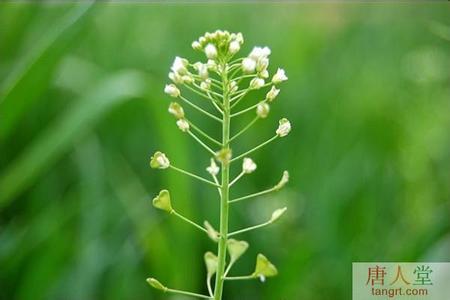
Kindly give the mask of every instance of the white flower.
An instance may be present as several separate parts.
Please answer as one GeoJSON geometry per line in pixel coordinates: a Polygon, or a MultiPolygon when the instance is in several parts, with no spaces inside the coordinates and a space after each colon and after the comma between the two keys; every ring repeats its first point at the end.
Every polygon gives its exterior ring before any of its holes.
{"type": "Polygon", "coordinates": [[[187,69],[188,64],[188,60],[185,59],[177,56],[177,58],[176,56],[172,65],[171,70],[175,73],[180,74],[178,75],[183,75],[187,74],[188,70],[187,69]]]}
{"type": "Polygon", "coordinates": [[[242,62],[242,68],[245,73],[251,73],[255,71],[256,67],[256,63],[253,59],[249,58],[244,58],[242,62]]]}
{"type": "Polygon", "coordinates": [[[207,79],[205,80],[200,83],[200,87],[201,89],[206,91],[210,89],[211,84],[211,80],[209,79],[207,79]]]}
{"type": "Polygon", "coordinates": [[[170,72],[168,75],[169,78],[175,83],[179,84],[183,84],[184,82],[182,76],[181,77],[178,73],[170,72]]]}
{"type": "Polygon", "coordinates": [[[266,47],[263,48],[259,47],[254,47],[250,54],[249,53],[249,57],[256,61],[260,60],[258,59],[267,58],[271,53],[271,52],[270,48],[266,47]]]}
{"type": "Polygon", "coordinates": [[[176,97],[180,96],[180,90],[173,84],[168,84],[170,85],[165,85],[164,92],[172,97],[176,98],[176,97]]]}
{"type": "Polygon", "coordinates": [[[151,168],[155,168],[164,169],[168,168],[170,166],[170,162],[169,160],[164,153],[158,151],[151,157],[150,164],[151,168]]]}
{"type": "Polygon", "coordinates": [[[240,32],[236,34],[236,41],[240,43],[241,44],[243,44],[244,40],[243,36],[241,32],[240,32]]]}
{"type": "Polygon", "coordinates": [[[276,131],[276,134],[281,137],[288,135],[291,129],[291,125],[288,119],[284,118],[279,121],[279,126],[276,131]]]}
{"type": "Polygon", "coordinates": [[[168,112],[174,116],[178,119],[184,118],[184,111],[181,105],[176,102],[171,102],[169,106],[168,112]]]}
{"type": "Polygon", "coordinates": [[[202,64],[201,62],[197,62],[194,64],[194,68],[198,71],[199,76],[204,79],[208,78],[208,68],[207,64],[202,64]]]}
{"type": "Polygon", "coordinates": [[[215,61],[211,59],[208,59],[208,60],[206,64],[208,69],[212,71],[217,71],[217,65],[215,61]]]}
{"type": "Polygon", "coordinates": [[[262,87],[263,86],[265,82],[264,79],[260,78],[255,78],[251,80],[250,84],[250,88],[254,89],[258,89],[262,87]]]}
{"type": "Polygon", "coordinates": [[[247,174],[249,174],[256,170],[257,166],[251,158],[244,158],[243,161],[242,167],[242,171],[247,174]]]}
{"type": "Polygon", "coordinates": [[[258,75],[260,78],[268,78],[269,76],[269,74],[267,70],[263,70],[259,72],[258,75]]]}
{"type": "Polygon", "coordinates": [[[240,43],[237,41],[232,41],[229,45],[229,52],[230,54],[234,54],[238,52],[240,49],[240,43]]]}
{"type": "Polygon", "coordinates": [[[267,57],[263,57],[258,60],[256,66],[256,70],[259,72],[263,72],[261,71],[266,70],[269,64],[269,59],[267,57]]]}
{"type": "Polygon", "coordinates": [[[219,172],[220,169],[213,158],[211,158],[211,162],[209,167],[206,168],[207,172],[211,174],[212,176],[216,176],[219,172]]]}
{"type": "Polygon", "coordinates": [[[190,127],[189,128],[189,123],[184,119],[178,119],[176,123],[178,127],[181,131],[186,132],[188,131],[190,127]]]}
{"type": "Polygon", "coordinates": [[[191,46],[193,46],[191,47],[195,50],[201,50],[202,46],[201,45],[198,41],[194,41],[191,46]]]}
{"type": "Polygon", "coordinates": [[[235,93],[238,89],[238,86],[236,81],[231,81],[229,85],[230,92],[231,94],[235,93]]]}
{"type": "Polygon", "coordinates": [[[217,51],[216,47],[212,44],[208,44],[205,48],[205,53],[208,59],[215,59],[217,56],[217,51]]]}
{"type": "Polygon", "coordinates": [[[270,106],[264,101],[262,101],[257,105],[256,112],[257,116],[261,118],[266,118],[268,115],[270,110],[270,106]]]}
{"type": "Polygon", "coordinates": [[[182,79],[183,83],[187,83],[189,84],[193,82],[194,82],[194,80],[191,74],[187,74],[187,75],[182,76],[182,79]]]}
{"type": "Polygon", "coordinates": [[[272,81],[274,84],[281,83],[283,81],[289,80],[288,79],[288,78],[285,74],[285,73],[284,69],[278,68],[276,74],[273,76],[272,81]]]}
{"type": "Polygon", "coordinates": [[[266,94],[266,97],[267,101],[272,102],[278,95],[280,91],[280,90],[275,88],[275,86],[272,86],[271,90],[266,94]]]}

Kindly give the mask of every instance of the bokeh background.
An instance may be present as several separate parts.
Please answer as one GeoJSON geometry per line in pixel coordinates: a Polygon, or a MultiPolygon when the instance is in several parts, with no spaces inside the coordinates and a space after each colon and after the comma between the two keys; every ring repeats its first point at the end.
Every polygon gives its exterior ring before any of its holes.
{"type": "MultiPolygon", "coordinates": [[[[268,117],[240,139],[235,151],[239,153],[272,136],[279,118],[286,115],[294,126],[290,136],[260,150],[253,157],[258,164],[258,171],[242,180],[233,195],[248,194],[276,184],[285,168],[290,170],[291,182],[282,192],[233,205],[231,229],[263,222],[274,208],[289,206],[287,216],[276,225],[241,236],[250,242],[250,249],[233,270],[234,275],[252,272],[256,253],[263,252],[279,267],[280,275],[263,283],[258,281],[226,283],[226,299],[351,299],[351,261],[449,261],[450,257],[450,71],[450,17],[448,3],[372,4],[332,3],[164,4],[135,3],[67,4],[0,3],[0,300],[69,299],[186,299],[162,294],[150,288],[144,279],[152,275],[170,287],[205,293],[203,252],[216,249],[213,243],[194,229],[152,207],[150,199],[162,188],[170,188],[176,209],[199,223],[206,219],[218,226],[218,201],[214,190],[174,172],[150,170],[147,160],[155,150],[163,150],[177,166],[206,176],[209,155],[178,129],[173,118],[166,113],[170,98],[162,92],[172,60],[177,54],[193,60],[204,59],[190,48],[191,42],[207,31],[222,29],[245,34],[246,42],[240,54],[246,55],[254,45],[269,45],[272,50],[270,71],[282,65],[289,76],[268,117]]],[[[193,121],[215,134],[214,123],[186,108],[193,121]]],[[[251,113],[237,120],[235,130],[253,117],[251,113]]],[[[246,102],[255,103],[258,94],[246,102]]]]}

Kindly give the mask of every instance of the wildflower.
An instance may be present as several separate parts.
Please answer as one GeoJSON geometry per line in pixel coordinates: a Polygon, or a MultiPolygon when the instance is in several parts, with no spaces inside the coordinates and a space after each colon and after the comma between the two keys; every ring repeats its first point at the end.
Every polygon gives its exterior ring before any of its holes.
{"type": "Polygon", "coordinates": [[[242,62],[242,68],[243,72],[247,73],[251,73],[255,71],[256,67],[256,63],[253,59],[249,58],[244,58],[242,62]]]}
{"type": "Polygon", "coordinates": [[[242,171],[247,174],[249,174],[255,171],[257,167],[257,166],[251,158],[244,158],[243,161],[242,167],[242,171]]]}
{"type": "Polygon", "coordinates": [[[211,162],[209,167],[206,168],[207,172],[211,174],[212,176],[216,176],[219,172],[220,168],[217,165],[214,159],[215,158],[211,158],[211,162]]]}
{"type": "Polygon", "coordinates": [[[200,62],[196,62],[194,65],[194,67],[198,72],[199,76],[204,79],[208,78],[208,68],[207,64],[204,64],[200,62]]]}
{"type": "Polygon", "coordinates": [[[220,150],[216,153],[216,159],[222,163],[222,164],[226,164],[230,161],[232,157],[232,153],[231,149],[227,148],[224,148],[220,150]]]}
{"type": "Polygon", "coordinates": [[[179,75],[184,75],[188,73],[187,67],[189,63],[188,60],[177,56],[177,58],[176,56],[172,65],[171,70],[175,73],[179,75]]]}
{"type": "Polygon", "coordinates": [[[263,78],[268,78],[269,76],[269,74],[267,70],[263,70],[259,72],[258,73],[258,77],[263,78]]]}
{"type": "Polygon", "coordinates": [[[201,50],[202,48],[201,44],[199,44],[201,43],[197,41],[193,41],[191,45],[194,50],[201,50]]]}
{"type": "Polygon", "coordinates": [[[266,70],[269,64],[269,59],[267,57],[263,57],[258,60],[257,61],[256,66],[256,70],[259,72],[266,70]]]}
{"type": "Polygon", "coordinates": [[[206,91],[210,89],[211,84],[211,80],[209,79],[207,79],[205,80],[200,83],[200,87],[201,89],[206,91]]]}
{"type": "Polygon", "coordinates": [[[212,44],[208,44],[205,48],[204,50],[206,55],[208,59],[215,59],[217,56],[217,51],[216,47],[212,44]]]}
{"type": "Polygon", "coordinates": [[[233,263],[238,260],[241,255],[248,249],[249,245],[246,241],[238,241],[234,239],[228,239],[227,243],[227,247],[230,258],[230,263],[233,263]]]}
{"type": "Polygon", "coordinates": [[[238,87],[237,82],[233,80],[234,81],[231,81],[229,85],[230,93],[231,94],[235,93],[238,89],[238,87]]]}
{"type": "Polygon", "coordinates": [[[184,118],[184,111],[181,105],[176,102],[171,102],[169,106],[168,112],[174,116],[178,119],[184,118]]]}
{"type": "Polygon", "coordinates": [[[207,274],[208,278],[212,277],[216,272],[217,271],[218,263],[218,258],[213,253],[208,251],[208,252],[205,253],[204,258],[205,263],[207,270],[207,274]]]}
{"type": "Polygon", "coordinates": [[[151,157],[150,164],[151,168],[155,168],[164,169],[168,168],[170,166],[170,162],[169,160],[164,153],[158,151],[151,157]]]}
{"type": "Polygon", "coordinates": [[[285,208],[281,208],[274,211],[271,216],[270,221],[272,223],[279,219],[286,211],[287,209],[287,207],[283,207],[285,208]]]}
{"type": "Polygon", "coordinates": [[[274,276],[278,274],[278,272],[275,266],[262,254],[258,254],[257,257],[255,269],[254,273],[252,275],[255,277],[259,277],[263,282],[265,279],[265,277],[269,277],[274,276]]]}
{"type": "Polygon", "coordinates": [[[174,83],[179,84],[183,84],[184,82],[183,77],[177,73],[171,72],[168,75],[169,79],[171,79],[174,83]]]}
{"type": "Polygon", "coordinates": [[[211,237],[209,238],[215,242],[217,242],[220,235],[219,232],[216,231],[208,221],[204,221],[204,227],[206,228],[208,236],[211,237]]]}
{"type": "Polygon", "coordinates": [[[277,130],[276,129],[276,134],[281,137],[288,135],[291,129],[291,125],[288,119],[284,118],[279,121],[279,126],[277,130]]]}
{"type": "Polygon", "coordinates": [[[265,82],[264,79],[260,78],[253,78],[250,82],[250,88],[254,89],[258,89],[262,87],[263,86],[265,82]]]}
{"type": "Polygon", "coordinates": [[[213,71],[217,71],[217,64],[214,60],[210,59],[209,58],[206,64],[208,69],[208,70],[213,71]]]}
{"type": "Polygon", "coordinates": [[[288,78],[285,74],[285,73],[284,69],[278,68],[276,74],[273,76],[272,81],[275,84],[282,83],[280,82],[284,81],[288,80],[288,78]]]}
{"type": "Polygon", "coordinates": [[[232,54],[236,54],[240,49],[240,43],[237,41],[232,41],[229,45],[229,53],[232,54]]]}
{"type": "Polygon", "coordinates": [[[271,52],[270,48],[266,47],[263,48],[259,47],[254,47],[248,57],[256,61],[261,60],[259,59],[267,58],[271,53],[271,52]]]}
{"type": "Polygon", "coordinates": [[[188,131],[190,127],[189,124],[185,119],[182,118],[178,120],[177,121],[176,123],[178,127],[181,131],[186,132],[188,131]]]}
{"type": "Polygon", "coordinates": [[[183,75],[182,78],[181,77],[183,83],[187,83],[190,84],[194,82],[194,80],[191,74],[186,74],[188,75],[183,75]]]}
{"type": "Polygon", "coordinates": [[[275,187],[274,186],[275,190],[278,190],[282,188],[288,183],[289,179],[289,174],[287,170],[286,169],[283,173],[282,177],[278,183],[275,187]]]}
{"type": "Polygon", "coordinates": [[[280,91],[280,90],[275,88],[275,86],[272,86],[271,90],[266,94],[266,97],[267,101],[272,102],[278,95],[280,91]]]}
{"type": "Polygon", "coordinates": [[[270,106],[264,101],[262,101],[257,105],[256,112],[257,116],[261,118],[266,118],[268,115],[270,110],[270,106]]]}
{"type": "Polygon", "coordinates": [[[170,194],[168,190],[161,190],[159,194],[154,198],[153,197],[152,203],[154,207],[165,211],[171,213],[173,212],[173,207],[172,209],[171,203],[170,194]]]}
{"type": "Polygon", "coordinates": [[[172,97],[176,98],[180,96],[180,90],[173,84],[167,84],[169,85],[165,85],[164,92],[172,97]]]}

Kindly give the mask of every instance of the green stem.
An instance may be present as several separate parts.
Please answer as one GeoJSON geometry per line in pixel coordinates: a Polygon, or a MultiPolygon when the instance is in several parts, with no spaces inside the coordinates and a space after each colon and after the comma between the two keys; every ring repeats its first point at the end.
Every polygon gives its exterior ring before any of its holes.
{"type": "Polygon", "coordinates": [[[193,137],[199,144],[205,148],[208,152],[214,156],[216,155],[216,153],[202,141],[193,133],[189,130],[187,131],[189,135],[193,137]]]}
{"type": "Polygon", "coordinates": [[[208,231],[204,228],[196,223],[190,220],[182,215],[178,213],[174,210],[173,210],[170,212],[184,221],[190,224],[204,232],[208,234],[208,231]]]}
{"type": "Polygon", "coordinates": [[[267,222],[253,226],[249,227],[239,230],[233,232],[228,234],[228,236],[233,236],[242,233],[257,229],[272,224],[272,221],[267,221],[267,222]]]}
{"type": "Polygon", "coordinates": [[[229,162],[232,162],[238,160],[243,157],[246,156],[251,153],[266,145],[271,142],[277,138],[278,138],[278,135],[275,135],[275,136],[266,141],[252,149],[234,158],[229,162]]]}
{"type": "Polygon", "coordinates": [[[253,275],[248,275],[246,276],[239,276],[229,277],[225,277],[224,280],[248,280],[257,278],[253,275]]]}
{"type": "Polygon", "coordinates": [[[171,168],[186,175],[190,176],[203,182],[207,183],[216,187],[221,187],[221,186],[216,184],[213,182],[199,176],[184,170],[179,168],[172,165],[170,165],[170,169],[171,168]]]}
{"type": "Polygon", "coordinates": [[[230,142],[237,138],[238,137],[251,127],[259,118],[259,116],[256,116],[252,121],[241,130],[233,136],[230,140],[230,142]]]}
{"type": "Polygon", "coordinates": [[[214,115],[206,111],[198,106],[194,104],[184,97],[180,95],[179,97],[186,103],[190,105],[191,106],[204,114],[209,117],[219,122],[222,122],[222,120],[214,115]]]}
{"type": "Polygon", "coordinates": [[[240,201],[251,198],[263,195],[277,190],[276,187],[272,187],[272,188],[266,190],[251,194],[234,199],[230,200],[229,203],[232,203],[240,201]]]}
{"type": "Polygon", "coordinates": [[[190,121],[186,119],[190,126],[203,136],[212,142],[221,147],[223,145],[220,142],[210,136],[198,127],[195,125],[190,121]]]}
{"type": "Polygon", "coordinates": [[[204,299],[212,299],[212,298],[208,296],[195,293],[180,290],[172,289],[171,289],[168,288],[164,290],[165,292],[179,294],[195,297],[201,298],[204,299]]]}
{"type": "MultiPolygon", "coordinates": [[[[214,295],[214,300],[221,300],[223,291],[224,276],[226,261],[228,227],[229,193],[229,162],[225,161],[222,164],[222,173],[220,208],[220,237],[218,243],[218,264],[215,282],[214,295]]],[[[222,143],[224,149],[229,150],[230,148],[230,109],[229,86],[227,70],[222,73],[222,83],[224,92],[223,99],[223,111],[224,111],[222,123],[222,143]]]]}

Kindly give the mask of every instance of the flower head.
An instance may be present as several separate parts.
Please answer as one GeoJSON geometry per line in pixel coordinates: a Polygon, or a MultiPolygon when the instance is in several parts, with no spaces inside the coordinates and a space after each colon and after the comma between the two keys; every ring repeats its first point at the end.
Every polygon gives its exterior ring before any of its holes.
{"type": "Polygon", "coordinates": [[[215,59],[217,56],[217,48],[211,43],[207,45],[204,50],[206,55],[208,59],[215,59]]]}
{"type": "Polygon", "coordinates": [[[263,86],[265,82],[264,79],[256,77],[257,78],[253,78],[250,82],[250,88],[255,89],[259,89],[263,86]]]}
{"type": "Polygon", "coordinates": [[[288,80],[288,78],[285,74],[285,73],[284,69],[278,68],[276,74],[275,73],[272,79],[272,83],[277,84],[282,82],[288,80]]]}
{"type": "Polygon", "coordinates": [[[178,119],[184,118],[185,114],[184,115],[184,111],[181,105],[176,102],[171,102],[169,106],[168,112],[174,116],[178,119]]]}
{"type": "Polygon", "coordinates": [[[270,110],[270,106],[264,101],[262,101],[257,105],[256,112],[257,116],[261,118],[266,118],[268,115],[270,110]]]}
{"type": "Polygon", "coordinates": [[[267,101],[272,102],[278,95],[280,91],[279,89],[275,88],[275,86],[272,86],[271,90],[266,94],[266,97],[267,101]]]}
{"type": "Polygon", "coordinates": [[[214,159],[215,158],[211,158],[210,166],[206,168],[207,172],[211,174],[212,176],[216,176],[219,172],[220,169],[216,163],[214,159]]]}
{"type": "Polygon", "coordinates": [[[200,77],[204,79],[208,78],[208,65],[200,62],[197,62],[193,65],[196,70],[197,70],[200,77]]]}
{"type": "Polygon", "coordinates": [[[188,72],[187,67],[189,63],[188,60],[177,56],[174,60],[172,65],[171,70],[175,73],[179,75],[186,75],[188,72]]]}
{"type": "Polygon", "coordinates": [[[254,47],[249,55],[250,58],[256,61],[266,58],[271,54],[271,52],[270,48],[266,47],[254,47]]]}
{"type": "Polygon", "coordinates": [[[179,119],[178,119],[176,123],[178,127],[181,131],[186,132],[188,131],[190,127],[189,124],[186,119],[182,118],[181,118],[179,119]]]}
{"type": "Polygon", "coordinates": [[[254,60],[250,58],[244,58],[242,62],[242,70],[246,73],[250,73],[254,72],[256,68],[256,64],[255,60],[254,60]]]}
{"type": "Polygon", "coordinates": [[[247,174],[249,174],[255,171],[257,167],[257,166],[251,158],[244,158],[243,161],[242,167],[242,171],[247,174]]]}
{"type": "Polygon", "coordinates": [[[164,92],[172,97],[176,98],[180,96],[180,90],[173,84],[167,84],[169,85],[165,85],[164,92]]]}
{"type": "Polygon", "coordinates": [[[276,131],[276,134],[281,137],[288,135],[291,129],[291,125],[288,119],[284,118],[279,121],[279,126],[276,131]]]}
{"type": "Polygon", "coordinates": [[[150,163],[150,167],[152,168],[165,169],[169,167],[170,166],[170,162],[169,160],[163,152],[158,151],[154,153],[154,154],[151,158],[150,163]]]}
{"type": "Polygon", "coordinates": [[[173,212],[173,207],[172,209],[171,203],[170,194],[168,190],[161,190],[159,194],[154,198],[153,197],[152,203],[154,207],[165,211],[171,213],[173,212]]]}
{"type": "Polygon", "coordinates": [[[230,42],[228,51],[229,51],[230,54],[236,54],[240,49],[240,43],[236,40],[231,42],[230,42]]]}
{"type": "Polygon", "coordinates": [[[209,90],[211,86],[211,81],[210,79],[206,79],[200,83],[200,88],[205,91],[209,90]]]}

